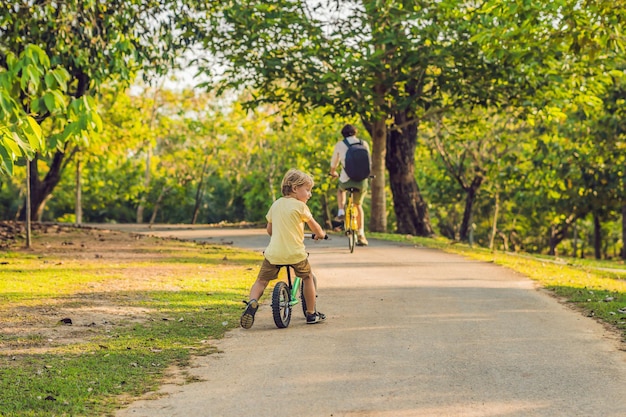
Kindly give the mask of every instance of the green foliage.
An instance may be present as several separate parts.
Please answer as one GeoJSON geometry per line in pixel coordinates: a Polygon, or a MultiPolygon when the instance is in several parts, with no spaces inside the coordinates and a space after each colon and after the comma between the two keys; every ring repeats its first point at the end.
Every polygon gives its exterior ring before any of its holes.
{"type": "MultiPolygon", "coordinates": [[[[23,113],[40,112],[35,118],[41,127],[45,120],[47,132],[42,152],[33,152],[36,162],[30,165],[31,215],[33,220],[41,216],[45,203],[57,185],[68,162],[86,142],[89,135],[100,128],[102,123],[94,105],[95,94],[106,84],[116,84],[125,87],[134,81],[140,71],[146,80],[163,75],[176,66],[178,57],[186,51],[189,45],[188,38],[175,36],[175,33],[186,33],[191,19],[197,15],[193,2],[176,2],[157,0],[134,0],[115,2],[76,1],[50,2],[38,6],[19,0],[13,0],[0,3],[0,69],[6,67],[10,60],[10,54],[21,54],[28,45],[37,45],[51,58],[51,66],[65,68],[70,79],[64,80],[55,71],[45,78],[46,84],[68,89],[61,94],[52,93],[43,95],[41,100],[20,102],[23,113]],[[67,110],[57,117],[49,112],[49,107],[66,105],[67,110]],[[48,162],[46,150],[55,154],[50,158],[47,172],[40,176],[40,169],[45,171],[46,165],[38,162],[48,162]]],[[[13,154],[0,155],[3,160],[12,160],[13,154]]],[[[32,73],[27,73],[25,79],[32,79],[32,73]]]]}
{"type": "Polygon", "coordinates": [[[61,66],[52,67],[47,55],[42,49],[35,45],[28,45],[18,58],[11,51],[5,56],[7,68],[0,67],[0,143],[0,171],[12,175],[14,162],[20,158],[32,159],[36,153],[45,153],[50,150],[63,149],[65,143],[70,140],[86,142],[88,133],[100,130],[102,123],[92,98],[84,97],[67,100],[66,96],[70,74],[61,66]],[[50,141],[46,143],[40,122],[48,117],[58,133],[51,135],[50,141]]]}
{"type": "MultiPolygon", "coordinates": [[[[563,118],[569,104],[590,110],[599,105],[597,94],[603,86],[598,77],[587,78],[591,66],[613,63],[623,40],[620,21],[625,17],[621,9],[610,9],[607,2],[582,7],[579,1],[543,2],[505,2],[494,0],[477,4],[454,0],[436,2],[358,1],[325,0],[313,4],[303,1],[277,1],[268,6],[265,1],[249,0],[242,2],[221,2],[210,15],[207,30],[198,32],[198,38],[213,55],[201,64],[201,72],[211,74],[219,68],[218,91],[250,87],[256,92],[247,103],[251,106],[267,103],[279,103],[288,110],[306,112],[311,107],[330,107],[339,114],[358,115],[372,135],[374,172],[377,176],[372,188],[376,208],[383,206],[383,163],[389,171],[399,229],[419,233],[429,233],[428,214],[411,209],[421,198],[418,187],[412,184],[413,160],[402,156],[413,153],[416,132],[423,120],[470,105],[516,107],[529,106],[528,121],[541,112],[541,117],[563,118]],[[616,23],[615,34],[608,29],[606,22],[616,23]],[[216,58],[221,65],[213,67],[216,58]]],[[[385,229],[383,222],[375,221],[373,227],[385,229]]],[[[378,220],[382,213],[376,213],[371,219],[378,220]]]]}
{"type": "MultiPolygon", "coordinates": [[[[591,216],[600,217],[606,247],[622,244],[615,238],[624,198],[624,115],[623,2],[517,2],[487,1],[479,5],[458,1],[424,2],[372,1],[268,2],[250,0],[198,4],[203,13],[192,14],[194,4],[149,2],[141,13],[133,9],[134,0],[115,9],[99,3],[83,8],[70,1],[66,20],[56,20],[53,4],[30,16],[17,3],[0,9],[9,25],[0,27],[7,40],[0,48],[0,61],[10,62],[7,47],[20,51],[19,34],[54,52],[48,75],[26,70],[24,86],[78,93],[81,80],[90,82],[85,99],[72,101],[52,92],[42,92],[30,107],[60,115],[39,124],[50,148],[78,154],[83,174],[85,221],[147,221],[178,222],[263,221],[267,207],[279,194],[280,178],[290,166],[310,172],[316,180],[311,207],[318,214],[334,203],[334,182],[325,177],[330,153],[344,119],[338,114],[356,114],[369,128],[373,119],[381,116],[383,134],[374,145],[388,157],[380,164],[402,168],[394,179],[380,186],[389,193],[399,177],[413,177],[412,135],[417,137],[415,178],[428,203],[435,229],[444,236],[464,238],[472,222],[474,242],[488,246],[495,225],[496,245],[513,250],[551,251],[574,250],[582,238],[589,249],[594,230],[591,216]],[[205,73],[223,69],[220,87],[230,95],[235,87],[254,86],[227,102],[211,94],[148,87],[133,96],[102,88],[104,81],[131,80],[142,62],[164,67],[178,46],[183,50],[194,38],[215,54],[200,70],[205,73]],[[98,105],[103,109],[102,132],[80,135],[81,128],[100,129],[100,121],[92,111],[98,105]],[[157,26],[139,28],[140,16],[149,21],[163,15],[157,26]],[[52,43],[49,28],[58,27],[60,43],[52,43]],[[183,38],[173,39],[171,28],[182,28],[183,38]],[[189,31],[192,24],[209,22],[202,30],[189,31]],[[114,29],[104,34],[97,30],[104,22],[114,29]],[[150,44],[154,32],[163,35],[156,44],[150,44]],[[97,86],[102,95],[94,102],[92,93],[97,86]],[[55,64],[65,63],[70,79],[55,64]],[[224,67],[213,66],[214,59],[223,60],[224,67]],[[166,18],[180,11],[179,21],[166,18]],[[78,139],[64,148],[71,134],[78,139]],[[84,19],[83,32],[75,23],[84,19]]],[[[66,174],[46,206],[45,220],[72,219],[74,180],[66,174]]],[[[20,189],[7,183],[2,189],[13,208],[20,189]]],[[[417,195],[401,191],[409,197],[396,204],[410,207],[417,195]]],[[[394,228],[404,220],[393,212],[387,219],[394,228]]],[[[22,138],[20,151],[33,147],[22,138]]],[[[73,171],[76,161],[61,165],[73,171]]]]}
{"type": "MultiPolygon", "coordinates": [[[[104,122],[103,131],[92,139],[89,146],[83,147],[79,159],[83,166],[82,192],[84,221],[135,222],[138,204],[144,204],[149,216],[156,211],[155,222],[191,223],[195,205],[199,207],[196,222],[207,223],[247,221],[264,223],[266,212],[272,201],[280,196],[280,182],[287,169],[293,166],[308,172],[315,178],[314,198],[310,200],[311,209],[322,219],[322,199],[329,198],[334,202],[334,181],[327,176],[331,153],[342,126],[348,121],[317,111],[305,115],[286,117],[276,114],[273,108],[250,112],[235,103],[229,108],[219,104],[210,94],[148,90],[143,95],[106,94],[101,102],[104,122]],[[149,183],[145,181],[149,158],[149,183]]],[[[64,176],[53,199],[48,202],[45,218],[51,220],[71,219],[68,215],[74,212],[74,179],[64,176]]]]}
{"type": "Polygon", "coordinates": [[[146,76],[152,73],[162,74],[169,71],[179,53],[183,52],[188,44],[187,38],[173,36],[174,30],[185,30],[195,12],[190,2],[173,2],[157,0],[129,0],[113,2],[104,2],[72,0],[61,3],[52,2],[36,7],[20,0],[6,0],[0,7],[0,37],[2,41],[0,48],[0,67],[9,51],[20,54],[27,43],[38,45],[51,57],[53,66],[62,65],[71,74],[73,94],[77,97],[82,96],[87,90],[113,80],[127,84],[133,82],[138,71],[142,69],[146,76]]]}
{"type": "Polygon", "coordinates": [[[100,130],[102,126],[102,122],[97,112],[93,99],[86,97],[67,99],[66,95],[70,76],[62,66],[51,67],[47,54],[36,45],[28,45],[18,58],[11,51],[5,56],[6,68],[0,67],[0,172],[12,176],[15,161],[27,159],[31,160],[38,154],[44,154],[57,149],[64,149],[66,142],[86,143],[88,134],[100,130]],[[44,133],[41,124],[45,119],[51,127],[52,132],[49,142],[45,140],[44,133]]]}
{"type": "Polygon", "coordinates": [[[42,49],[34,45],[30,45],[18,56],[10,52],[6,57],[6,67],[0,66],[0,173],[12,175],[14,162],[21,157],[31,159],[35,152],[43,150],[44,142],[41,128],[34,118],[45,112],[53,113],[64,110],[65,102],[55,100],[64,90],[68,76],[66,71],[61,68],[50,69],[50,60],[42,49]],[[22,106],[24,102],[30,104],[26,109],[22,106]],[[30,106],[32,113],[27,111],[30,106]]]}
{"type": "Polygon", "coordinates": [[[16,180],[19,176],[18,175],[11,177],[0,175],[0,219],[4,220],[11,219],[15,219],[21,201],[21,190],[19,184],[16,180]]]}

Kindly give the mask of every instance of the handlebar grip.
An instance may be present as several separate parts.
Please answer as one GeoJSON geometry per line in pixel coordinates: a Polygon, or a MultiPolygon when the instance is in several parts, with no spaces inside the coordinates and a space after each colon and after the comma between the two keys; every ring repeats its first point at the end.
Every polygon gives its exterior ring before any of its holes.
{"type": "MultiPolygon", "coordinates": [[[[312,239],[316,239],[315,238],[316,235],[312,233],[310,236],[312,239]]],[[[325,233],[324,240],[328,240],[328,235],[326,234],[325,233]]]]}

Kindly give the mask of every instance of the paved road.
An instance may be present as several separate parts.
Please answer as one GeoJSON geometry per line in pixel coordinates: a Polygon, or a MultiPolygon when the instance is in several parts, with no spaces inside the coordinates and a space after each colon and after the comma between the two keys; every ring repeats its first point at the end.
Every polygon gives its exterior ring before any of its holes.
{"type": "MultiPolygon", "coordinates": [[[[626,416],[626,353],[620,350],[619,341],[599,324],[561,305],[523,276],[491,264],[472,261],[438,251],[373,240],[368,248],[356,248],[354,255],[348,252],[345,238],[337,236],[326,242],[309,242],[310,259],[319,279],[319,310],[329,315],[326,323],[310,326],[297,314],[288,329],[275,329],[266,295],[252,330],[234,330],[217,343],[222,353],[196,359],[189,372],[201,382],[163,386],[156,399],[138,401],[118,413],[117,417],[219,417],[260,416],[277,417],[366,416],[389,417],[424,416],[555,417],[626,416]]],[[[222,230],[182,227],[153,229],[147,233],[221,242],[261,251],[268,239],[261,230],[222,230]]]]}

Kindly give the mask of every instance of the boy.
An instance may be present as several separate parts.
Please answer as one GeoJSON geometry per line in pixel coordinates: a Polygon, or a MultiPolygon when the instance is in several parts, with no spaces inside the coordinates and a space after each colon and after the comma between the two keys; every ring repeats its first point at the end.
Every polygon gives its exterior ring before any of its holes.
{"type": "Polygon", "coordinates": [[[326,233],[313,217],[306,203],[311,196],[311,190],[314,184],[313,179],[308,175],[296,169],[290,169],[283,178],[281,187],[283,196],[274,202],[266,215],[267,222],[267,231],[270,236],[270,242],[264,252],[264,260],[256,280],[251,288],[249,300],[240,320],[240,325],[245,329],[251,328],[254,322],[254,317],[259,305],[258,301],[271,280],[276,279],[279,271],[278,265],[292,265],[297,276],[303,279],[304,287],[304,295],[307,307],[306,318],[307,324],[316,324],[326,319],[325,315],[315,310],[316,291],[308,258],[304,243],[304,223],[306,223],[314,234],[314,240],[324,239],[326,233]]]}

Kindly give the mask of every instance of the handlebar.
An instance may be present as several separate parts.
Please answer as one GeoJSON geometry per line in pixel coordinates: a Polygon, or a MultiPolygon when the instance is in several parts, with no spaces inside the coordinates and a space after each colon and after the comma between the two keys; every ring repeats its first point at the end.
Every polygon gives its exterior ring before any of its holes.
{"type": "MultiPolygon", "coordinates": [[[[340,175],[341,174],[337,174],[336,176],[331,175],[333,174],[328,173],[327,176],[334,178],[338,178],[340,175]]],[[[376,178],[376,175],[369,175],[367,179],[371,180],[376,178]]]]}
{"type": "MultiPolygon", "coordinates": [[[[308,238],[315,239],[315,236],[317,236],[313,233],[309,233],[311,234],[305,234],[305,238],[308,238]]],[[[328,240],[329,239],[328,234],[325,234],[324,239],[324,240],[328,240]]]]}

